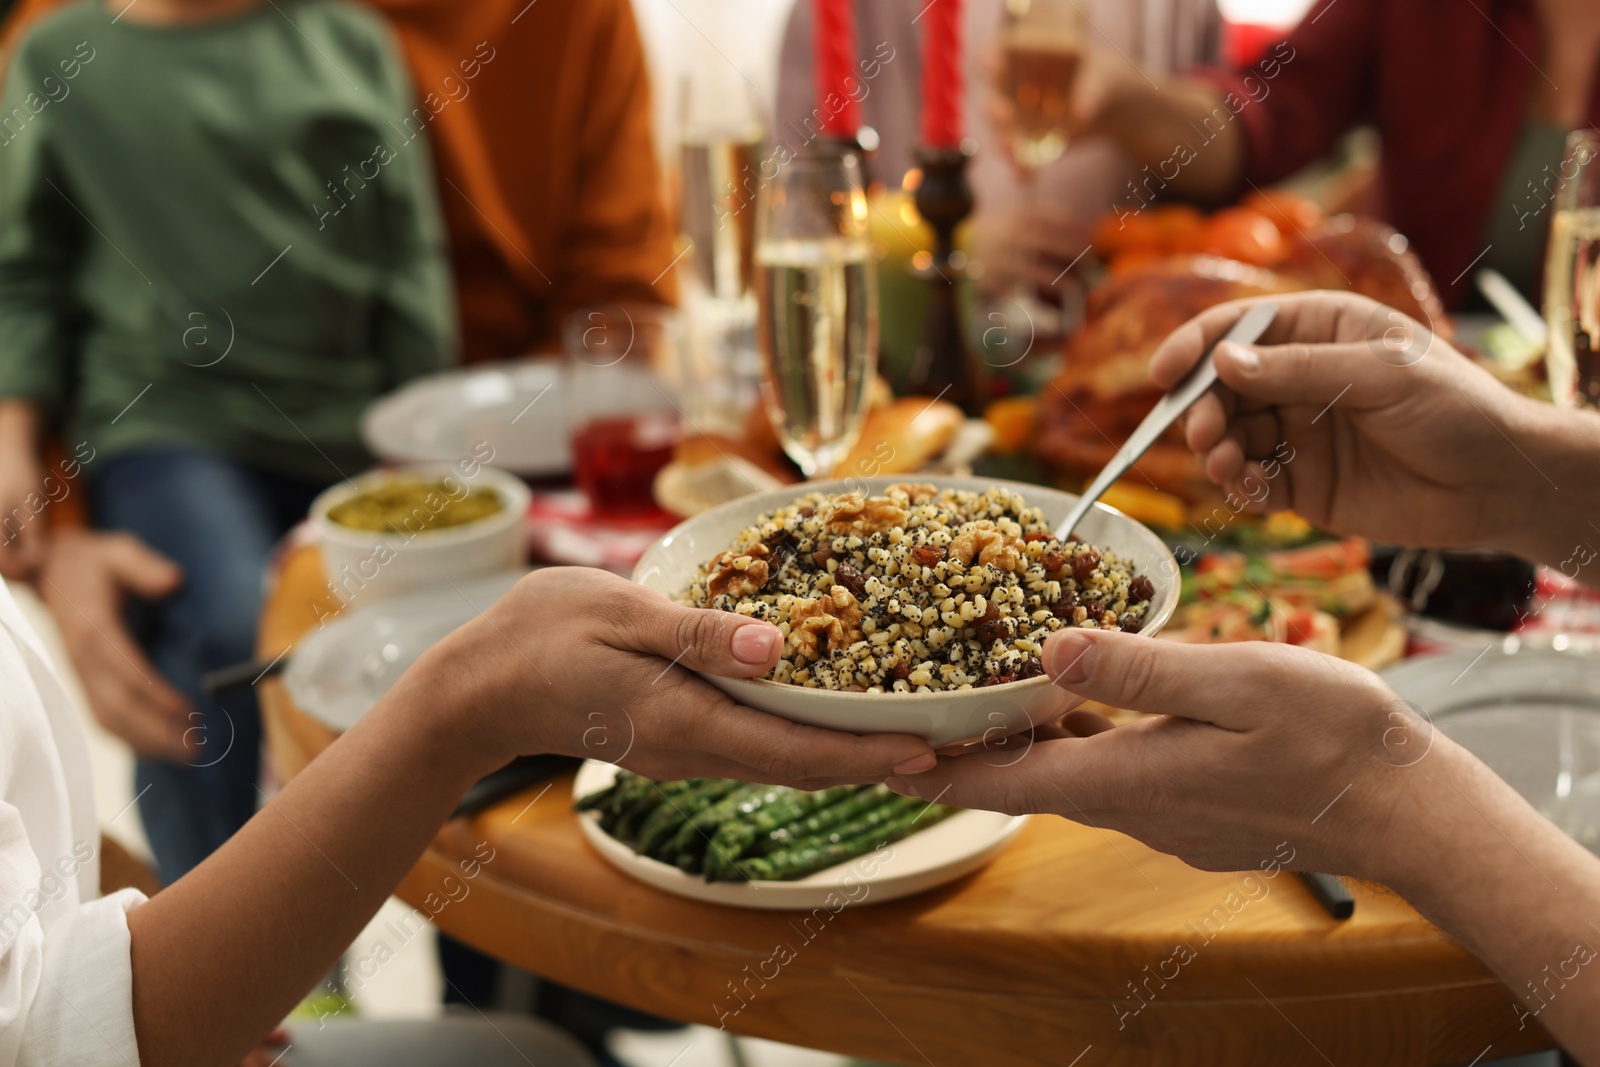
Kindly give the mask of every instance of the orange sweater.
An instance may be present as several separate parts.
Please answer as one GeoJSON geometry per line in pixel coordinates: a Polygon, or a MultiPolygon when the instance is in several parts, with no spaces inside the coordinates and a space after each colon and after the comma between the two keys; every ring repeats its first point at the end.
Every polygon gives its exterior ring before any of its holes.
{"type": "MultiPolygon", "coordinates": [[[[465,360],[507,359],[559,345],[561,320],[573,307],[604,301],[673,301],[673,229],[664,205],[651,128],[650,89],[642,46],[629,0],[366,0],[394,25],[414,80],[419,106],[392,145],[426,128],[434,151],[458,294],[465,360]]],[[[66,0],[21,0],[5,27],[3,42],[7,46],[38,16],[66,0]]]]}

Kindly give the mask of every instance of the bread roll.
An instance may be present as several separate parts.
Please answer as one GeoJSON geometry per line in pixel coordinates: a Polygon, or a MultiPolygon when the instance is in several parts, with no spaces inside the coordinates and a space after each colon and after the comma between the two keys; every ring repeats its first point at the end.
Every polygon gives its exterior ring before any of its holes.
{"type": "Polygon", "coordinates": [[[842,478],[913,473],[923,468],[947,448],[963,424],[965,417],[960,409],[950,402],[912,397],[894,401],[869,413],[856,445],[839,465],[833,476],[842,478]]]}

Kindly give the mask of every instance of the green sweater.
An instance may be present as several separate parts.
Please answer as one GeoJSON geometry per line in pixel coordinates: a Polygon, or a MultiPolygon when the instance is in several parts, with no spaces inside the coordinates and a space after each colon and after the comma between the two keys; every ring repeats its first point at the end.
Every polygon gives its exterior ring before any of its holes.
{"type": "Polygon", "coordinates": [[[296,477],[329,482],[370,462],[359,440],[359,417],[368,402],[406,380],[446,365],[455,346],[455,326],[443,230],[426,143],[402,124],[413,96],[388,27],[371,11],[333,0],[280,0],[219,21],[168,28],[114,20],[100,0],[85,0],[44,19],[22,42],[8,69],[0,112],[0,397],[35,398],[61,419],[70,447],[86,441],[100,456],[158,445],[195,445],[296,477]]]}

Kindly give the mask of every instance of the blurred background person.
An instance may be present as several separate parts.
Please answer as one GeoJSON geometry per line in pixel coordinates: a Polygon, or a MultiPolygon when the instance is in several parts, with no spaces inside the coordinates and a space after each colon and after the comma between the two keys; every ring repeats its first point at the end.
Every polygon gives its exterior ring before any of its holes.
{"type": "Polygon", "coordinates": [[[1329,154],[1350,130],[1364,124],[1377,129],[1382,157],[1372,209],[1406,236],[1440,285],[1448,307],[1461,307],[1472,290],[1471,270],[1493,266],[1537,303],[1548,217],[1544,215],[1565,167],[1563,139],[1570,130],[1600,123],[1600,6],[1583,0],[1493,0],[1471,5],[1431,0],[1320,0],[1298,26],[1251,68],[1237,73],[1213,69],[1172,77],[1110,49],[1091,49],[1073,87],[1073,131],[1106,136],[1143,168],[1139,181],[1150,193],[1214,204],[1282,179],[1329,154]]]}
{"type": "MultiPolygon", "coordinates": [[[[975,195],[975,253],[983,268],[977,283],[988,293],[1033,292],[1059,303],[1066,268],[1085,250],[1091,228],[1138,172],[1140,163],[1107,138],[1074,139],[1036,153],[1017,152],[1011,128],[995,125],[995,96],[1005,93],[1007,22],[1019,11],[1037,17],[1053,6],[1082,33],[1073,46],[1128,56],[1159,77],[1218,60],[1222,25],[1215,0],[1142,0],[1138,2],[1047,0],[968,0],[964,12],[967,97],[965,123],[978,152],[967,170],[975,195]]],[[[864,87],[862,119],[879,141],[871,176],[896,189],[913,166],[920,102],[920,27],[916,20],[926,0],[876,0],[856,3],[858,53],[882,61],[882,73],[864,87]]],[[[812,54],[812,4],[799,1],[792,9],[782,48],[775,139],[793,144],[803,137],[816,102],[812,54]]]]}
{"type": "MultiPolygon", "coordinates": [[[[40,449],[46,435],[60,434],[80,463],[96,526],[113,533],[60,532],[48,546],[40,581],[99,720],[138,752],[136,788],[142,820],[162,875],[170,883],[202,860],[250,817],[258,804],[259,716],[250,688],[210,701],[199,686],[205,672],[252,658],[266,556],[321,489],[370,463],[357,429],[366,404],[408,379],[446,366],[456,345],[443,230],[425,141],[384,153],[414,105],[411,83],[382,19],[345,2],[302,0],[289,16],[261,0],[143,0],[135,7],[83,0],[40,19],[25,32],[8,65],[2,113],[25,117],[0,154],[0,475],[6,515],[45,478],[40,449]],[[129,635],[118,610],[126,593],[136,596],[129,635]]],[[[0,573],[25,579],[41,560],[0,545],[0,573]]],[[[40,545],[46,526],[35,518],[29,534],[40,545]]]]}
{"type": "MultiPolygon", "coordinates": [[[[424,130],[431,142],[460,312],[461,349],[465,362],[512,358],[558,348],[561,320],[574,308],[605,301],[667,302],[674,298],[672,227],[666,212],[651,127],[651,91],[637,24],[629,0],[477,0],[469,6],[443,0],[365,0],[392,24],[417,95],[382,140],[401,153],[424,130]]],[[[21,0],[7,30],[11,41],[41,12],[60,6],[63,0],[21,0]]],[[[280,4],[276,19],[287,28],[294,7],[280,4]]]]}
{"type": "MultiPolygon", "coordinates": [[[[651,92],[641,40],[629,0],[482,0],[468,8],[441,0],[373,0],[367,5],[389,22],[412,87],[377,124],[352,133],[357,150],[312,166],[315,187],[297,191],[294,210],[316,233],[363,226],[361,189],[426,180],[429,213],[441,213],[448,238],[435,251],[433,291],[416,296],[419,307],[448,306],[452,274],[460,326],[437,337],[440,352],[458,346],[466,362],[515,358],[558,348],[561,322],[577,307],[611,301],[666,303],[674,299],[672,227],[664,204],[651,127],[651,92]]],[[[265,559],[273,543],[302,517],[318,484],[285,494],[246,551],[235,551],[229,653],[209,654],[174,693],[141,657],[118,616],[123,597],[158,598],[180,589],[161,609],[173,614],[173,640],[194,643],[217,628],[178,609],[202,579],[151,554],[137,538],[61,537],[47,594],[76,666],[96,692],[95,711],[103,717],[144,720],[164,715],[182,731],[193,728],[199,673],[252,658],[265,559]]],[[[196,845],[172,860],[165,844],[156,852],[169,882],[219,843],[254,809],[257,750],[253,691],[228,696],[229,714],[250,725],[236,742],[239,796],[196,845]]],[[[440,938],[447,1001],[482,1003],[494,998],[499,968],[493,961],[448,938],[440,938]]],[[[396,387],[409,374],[389,377],[335,420],[359,454],[339,457],[339,473],[351,475],[371,463],[358,442],[359,416],[367,401],[396,387]]],[[[7,28],[13,42],[60,0],[23,0],[7,28]]],[[[317,41],[315,78],[344,84],[342,52],[317,41]]],[[[615,1021],[611,1010],[582,1001],[553,1013],[597,1015],[592,1025],[563,1019],[578,1030],[602,1031],[615,1021]]],[[[259,13],[281,33],[295,35],[302,22],[298,5],[278,4],[259,13]]],[[[261,148],[286,168],[306,165],[304,145],[282,142],[261,148]]],[[[36,489],[38,473],[21,470],[9,478],[0,464],[0,484],[19,497],[36,489]]],[[[234,504],[217,497],[210,503],[219,523],[236,521],[234,504]]],[[[376,248],[365,259],[369,272],[390,264],[376,248]]],[[[134,21],[152,0],[139,0],[119,25],[134,21]]],[[[22,547],[35,553],[44,543],[30,532],[22,547]]],[[[192,0],[179,6],[197,11],[218,5],[192,0]]],[[[29,422],[18,435],[36,441],[38,429],[29,422]]],[[[230,536],[206,538],[221,547],[238,541],[230,536]]],[[[308,236],[284,260],[314,245],[308,236]]],[[[324,464],[323,483],[339,476],[324,464]]]]}

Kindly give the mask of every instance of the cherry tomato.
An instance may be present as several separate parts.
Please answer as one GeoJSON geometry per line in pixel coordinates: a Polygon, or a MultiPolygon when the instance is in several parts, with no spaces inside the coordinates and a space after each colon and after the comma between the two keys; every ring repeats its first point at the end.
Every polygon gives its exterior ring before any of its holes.
{"type": "Polygon", "coordinates": [[[1110,260],[1120,253],[1137,250],[1159,250],[1162,246],[1162,231],[1149,211],[1109,213],[1101,219],[1090,236],[1096,252],[1110,260]]]}
{"type": "Polygon", "coordinates": [[[1326,217],[1319,204],[1309,198],[1286,189],[1273,188],[1253,192],[1241,202],[1241,206],[1253,210],[1269,219],[1278,227],[1285,237],[1291,236],[1299,231],[1309,231],[1319,227],[1326,217]]]}
{"type": "Polygon", "coordinates": [[[1211,254],[1261,267],[1272,266],[1282,261],[1287,252],[1287,246],[1279,229],[1266,216],[1244,208],[1229,208],[1215,214],[1206,222],[1202,251],[1211,254]]]}
{"type": "Polygon", "coordinates": [[[1191,206],[1182,204],[1169,204],[1151,210],[1152,219],[1159,231],[1163,248],[1169,253],[1184,254],[1197,252],[1201,248],[1205,226],[1205,218],[1201,212],[1191,206]]]}

